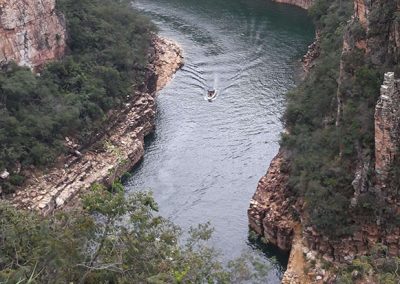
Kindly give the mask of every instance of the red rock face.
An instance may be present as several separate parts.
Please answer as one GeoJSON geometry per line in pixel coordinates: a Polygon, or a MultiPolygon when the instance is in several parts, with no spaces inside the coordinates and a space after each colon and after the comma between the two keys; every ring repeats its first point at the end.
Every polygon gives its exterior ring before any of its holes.
{"type": "Polygon", "coordinates": [[[282,153],[278,153],[278,155],[273,159],[266,175],[261,178],[256,191],[250,203],[250,207],[248,211],[249,222],[250,226],[255,232],[264,237],[266,241],[273,244],[286,251],[290,250],[292,245],[294,222],[292,219],[290,212],[290,203],[287,199],[286,196],[288,176],[281,171],[281,166],[284,160],[282,153]]]}
{"type": "Polygon", "coordinates": [[[362,26],[365,28],[367,27],[367,18],[369,10],[369,8],[367,5],[366,0],[355,0],[354,3],[354,17],[358,19],[362,26]]]}
{"type": "Polygon", "coordinates": [[[56,12],[55,7],[55,0],[0,0],[0,64],[14,61],[20,65],[29,67],[33,69],[39,68],[48,61],[59,58],[64,54],[65,48],[66,31],[63,17],[56,12]]]}

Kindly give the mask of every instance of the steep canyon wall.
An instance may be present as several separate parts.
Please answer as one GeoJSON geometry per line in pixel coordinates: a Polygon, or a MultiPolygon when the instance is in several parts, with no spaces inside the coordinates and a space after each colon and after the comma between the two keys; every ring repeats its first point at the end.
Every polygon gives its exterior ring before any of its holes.
{"type": "MultiPolygon", "coordinates": [[[[391,184],[392,172],[399,153],[400,145],[400,80],[396,78],[393,68],[397,68],[400,56],[400,25],[396,15],[400,9],[400,3],[392,0],[354,0],[354,13],[344,35],[342,56],[336,102],[337,106],[336,127],[340,127],[343,122],[343,108],[351,94],[346,86],[354,79],[354,68],[348,62],[348,58],[355,58],[353,54],[362,54],[365,65],[386,74],[380,92],[374,95],[378,98],[374,112],[374,152],[362,148],[358,149],[358,160],[354,165],[354,180],[352,184],[354,195],[350,206],[356,206],[361,195],[369,192],[377,196],[382,203],[376,204],[382,210],[395,214],[400,212],[400,204],[398,194],[391,184]],[[356,34],[354,26],[361,25],[356,34]]],[[[355,257],[367,254],[379,243],[386,245],[388,255],[395,256],[400,255],[400,230],[397,226],[389,228],[379,217],[371,216],[372,222],[364,223],[356,219],[357,229],[349,235],[338,240],[334,240],[323,234],[307,222],[307,217],[303,211],[304,202],[293,196],[289,189],[288,182],[290,174],[286,169],[285,162],[288,156],[282,148],[280,153],[274,158],[267,173],[260,181],[256,192],[251,201],[248,213],[250,227],[267,240],[284,250],[290,250],[296,235],[296,225],[301,224],[301,254],[306,256],[306,261],[322,259],[331,263],[350,263],[355,257]]],[[[332,275],[328,275],[323,268],[311,272],[308,281],[319,283],[332,281],[332,275]]],[[[309,283],[300,280],[299,275],[293,275],[293,268],[289,262],[289,269],[284,278],[284,283],[309,283]]],[[[291,259],[295,258],[292,252],[291,259]]]]}

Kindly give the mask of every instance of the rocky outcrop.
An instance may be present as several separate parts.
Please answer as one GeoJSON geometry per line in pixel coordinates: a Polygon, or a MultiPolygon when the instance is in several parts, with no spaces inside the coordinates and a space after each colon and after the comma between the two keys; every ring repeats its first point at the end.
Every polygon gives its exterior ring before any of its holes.
{"type": "Polygon", "coordinates": [[[293,230],[295,222],[292,217],[292,205],[288,199],[287,189],[288,175],[282,171],[284,160],[284,155],[281,151],[272,161],[266,175],[262,177],[258,184],[257,189],[251,201],[248,211],[248,215],[250,227],[268,242],[277,246],[284,251],[290,251],[293,237],[293,230]]]}
{"type": "Polygon", "coordinates": [[[304,9],[309,9],[312,5],[314,1],[315,0],[272,0],[279,3],[283,3],[292,5],[300,7],[304,9]]]}
{"type": "Polygon", "coordinates": [[[397,156],[400,145],[400,79],[395,79],[393,71],[385,74],[385,78],[384,83],[381,87],[381,92],[379,100],[376,106],[375,115],[375,169],[379,188],[384,189],[387,185],[387,180],[395,158],[397,156]]]}
{"type": "Polygon", "coordinates": [[[163,38],[158,37],[154,41],[154,47],[156,57],[151,61],[153,61],[152,68],[157,77],[156,83],[156,87],[155,91],[162,90],[160,89],[164,88],[171,79],[172,74],[177,70],[181,68],[183,64],[183,58],[182,49],[174,42],[170,40],[163,38]]]}
{"type": "Polygon", "coordinates": [[[20,65],[27,66],[34,69],[38,68],[48,61],[54,59],[61,57],[64,53],[66,46],[65,40],[66,38],[66,30],[63,16],[57,13],[55,6],[55,0],[0,0],[0,65],[12,61],[14,61],[20,65]]]}
{"type": "Polygon", "coordinates": [[[287,270],[285,272],[282,280],[282,284],[295,284],[308,283],[310,278],[305,272],[306,264],[306,260],[304,256],[305,250],[303,243],[301,228],[301,224],[297,223],[294,227],[294,234],[289,259],[287,270]]]}
{"type": "Polygon", "coordinates": [[[316,60],[320,55],[320,35],[318,31],[316,33],[315,40],[312,44],[308,46],[308,48],[307,53],[303,56],[302,60],[301,60],[304,73],[304,76],[306,76],[316,64],[316,60]]]}
{"type": "MultiPolygon", "coordinates": [[[[114,180],[129,170],[144,156],[144,137],[154,130],[155,112],[155,93],[167,84],[173,75],[183,64],[182,51],[176,44],[168,40],[156,38],[153,47],[153,62],[149,67],[149,74],[147,78],[151,78],[145,89],[154,91],[152,92],[135,93],[129,103],[114,115],[110,115],[109,123],[104,126],[104,130],[97,137],[97,141],[82,151],[73,150],[71,155],[61,158],[62,164],[45,173],[35,173],[27,183],[27,187],[17,192],[10,201],[19,208],[38,210],[45,214],[64,207],[75,197],[89,188],[95,183],[110,185],[114,180]]],[[[72,150],[78,147],[68,138],[66,142],[72,150]]]]}
{"type": "Polygon", "coordinates": [[[367,19],[370,7],[369,6],[371,2],[370,1],[362,0],[354,0],[354,16],[360,23],[364,28],[367,28],[367,19]]]}

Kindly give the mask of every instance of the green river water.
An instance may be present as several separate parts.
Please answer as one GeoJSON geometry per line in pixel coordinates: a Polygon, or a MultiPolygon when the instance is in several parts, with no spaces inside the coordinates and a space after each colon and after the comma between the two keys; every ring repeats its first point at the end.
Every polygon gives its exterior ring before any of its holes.
{"type": "Polygon", "coordinates": [[[268,263],[271,257],[277,257],[280,262],[273,267],[267,281],[271,283],[278,283],[287,262],[287,256],[269,247],[248,240],[247,208],[260,178],[266,171],[271,160],[278,150],[278,143],[282,126],[280,119],[285,107],[285,93],[294,86],[299,67],[299,60],[306,51],[314,36],[314,28],[306,12],[299,8],[266,0],[136,0],[133,5],[150,17],[159,27],[161,35],[176,41],[184,48],[185,66],[176,75],[173,81],[159,94],[158,101],[157,129],[154,135],[147,140],[145,159],[135,170],[127,185],[128,191],[151,189],[160,207],[161,213],[185,229],[192,225],[209,221],[216,230],[211,243],[223,253],[225,260],[237,256],[243,251],[261,255],[268,263]],[[204,99],[205,91],[211,87],[217,89],[220,95],[211,103],[204,99]]]}

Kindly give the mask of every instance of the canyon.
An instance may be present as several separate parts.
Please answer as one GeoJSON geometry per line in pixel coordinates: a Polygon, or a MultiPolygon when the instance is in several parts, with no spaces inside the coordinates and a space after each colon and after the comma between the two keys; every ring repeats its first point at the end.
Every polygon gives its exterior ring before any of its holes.
{"type": "MultiPolygon", "coordinates": [[[[145,86],[141,92],[134,92],[121,110],[111,111],[108,115],[108,122],[93,144],[83,148],[70,137],[65,137],[65,145],[71,153],[58,159],[55,168],[45,171],[32,171],[26,187],[10,197],[11,202],[18,208],[39,210],[42,214],[51,214],[54,210],[66,208],[74,204],[80,195],[86,191],[95,183],[109,185],[139,162],[144,156],[144,138],[154,131],[156,114],[155,94],[166,85],[177,70],[183,66],[182,49],[174,42],[155,36],[150,52],[151,62],[148,67],[145,86]]],[[[378,243],[388,246],[388,255],[397,256],[400,252],[400,228],[385,229],[377,218],[374,224],[363,224],[349,236],[338,241],[333,240],[322,234],[313,226],[308,224],[303,213],[304,200],[295,198],[289,187],[290,171],[287,164],[290,155],[282,148],[272,161],[266,175],[261,178],[248,210],[249,226],[267,241],[285,251],[290,251],[289,265],[281,283],[300,283],[332,281],[332,275],[321,266],[322,260],[332,263],[350,263],[355,257],[364,255],[378,243]],[[317,266],[306,274],[304,269],[311,261],[317,261],[317,266]]],[[[0,1],[0,65],[13,61],[39,72],[41,67],[50,60],[61,59],[67,50],[66,42],[67,36],[64,17],[55,10],[55,0],[0,1]]],[[[375,109],[374,124],[374,153],[372,158],[364,149],[360,149],[360,158],[354,171],[352,206],[357,206],[362,194],[373,192],[383,198],[386,206],[396,212],[400,211],[400,201],[390,185],[392,170],[397,160],[400,143],[400,82],[390,70],[385,70],[384,80],[375,109]],[[372,171],[373,179],[369,178],[372,171]]],[[[400,48],[400,24],[396,21],[388,23],[386,35],[378,34],[368,37],[364,36],[356,38],[350,29],[346,31],[343,42],[342,58],[352,54],[355,50],[360,51],[376,65],[382,65],[386,61],[397,62],[400,48]]],[[[386,1],[354,0],[354,14],[350,23],[359,23],[368,33],[372,27],[369,20],[372,9],[386,1]]],[[[338,83],[336,125],[341,125],[343,118],[343,105],[348,94],[341,91],[346,81],[353,76],[342,59],[338,83]]],[[[317,40],[312,44],[303,60],[303,68],[307,74],[315,64],[315,60],[320,54],[318,33],[317,40]]],[[[291,4],[307,9],[313,4],[313,0],[276,0],[276,2],[291,4]]]]}

